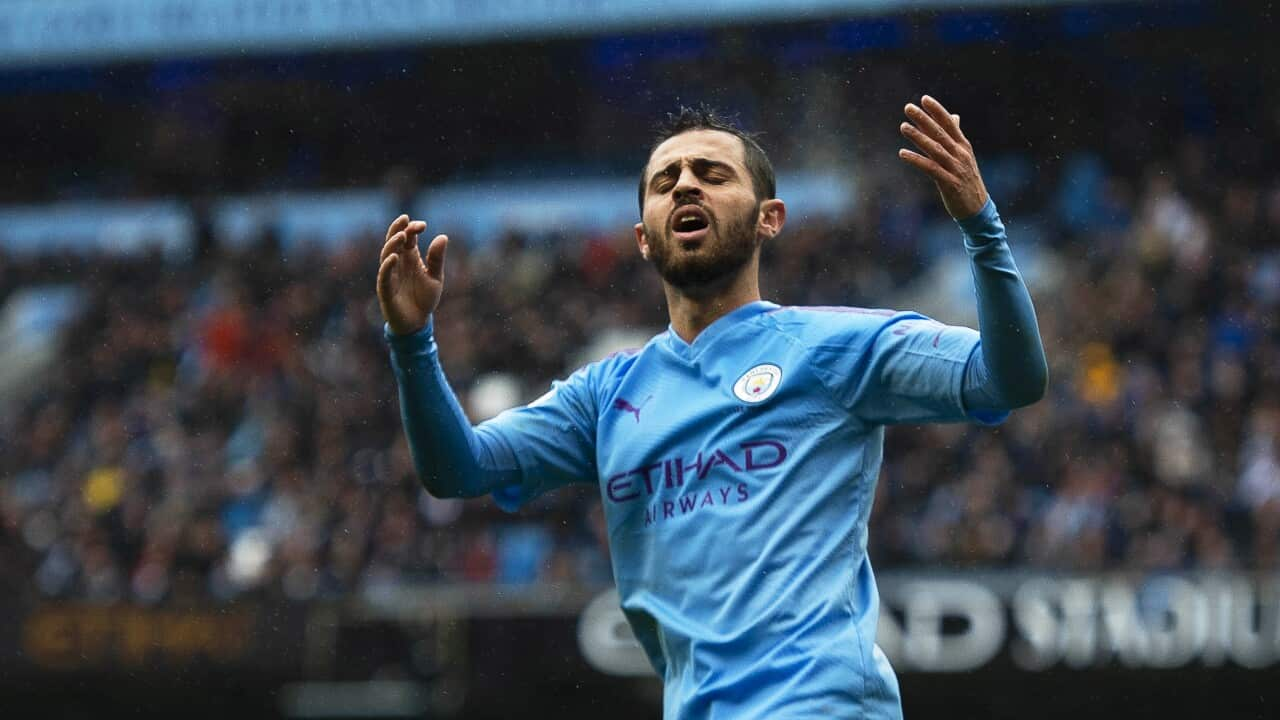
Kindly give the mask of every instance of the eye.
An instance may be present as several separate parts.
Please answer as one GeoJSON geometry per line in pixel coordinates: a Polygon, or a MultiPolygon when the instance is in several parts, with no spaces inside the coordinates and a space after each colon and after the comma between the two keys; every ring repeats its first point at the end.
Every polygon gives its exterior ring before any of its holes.
{"type": "Polygon", "coordinates": [[[730,179],[730,174],[720,167],[713,165],[704,169],[699,175],[704,182],[720,185],[726,182],[730,179]]]}

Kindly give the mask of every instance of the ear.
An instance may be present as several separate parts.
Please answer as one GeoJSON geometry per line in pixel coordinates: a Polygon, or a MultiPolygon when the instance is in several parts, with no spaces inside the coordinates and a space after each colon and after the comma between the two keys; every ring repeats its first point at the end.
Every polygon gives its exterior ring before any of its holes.
{"type": "Polygon", "coordinates": [[[784,202],[779,199],[770,199],[761,203],[757,229],[757,233],[767,238],[776,237],[781,231],[785,223],[786,217],[786,208],[784,202]]]}
{"type": "Polygon", "coordinates": [[[644,227],[642,223],[636,223],[634,227],[638,247],[643,258],[648,259],[649,257],[649,248],[644,231],[644,227]]]}

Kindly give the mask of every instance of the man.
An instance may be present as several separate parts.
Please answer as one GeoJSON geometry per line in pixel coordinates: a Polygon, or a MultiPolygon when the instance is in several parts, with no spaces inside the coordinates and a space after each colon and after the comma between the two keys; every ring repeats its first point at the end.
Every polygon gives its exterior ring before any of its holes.
{"type": "Polygon", "coordinates": [[[437,360],[430,319],[441,295],[446,237],[435,237],[422,260],[416,241],[426,224],[401,215],[389,228],[376,283],[416,470],[430,493],[469,498],[491,492],[505,509],[570,482],[596,482],[604,499],[613,565],[623,611],[663,682],[666,718],[900,718],[897,678],[875,642],[878,596],[866,550],[866,526],[880,464],[885,424],[972,420],[995,422],[1044,395],[1047,369],[1032,306],[958,119],[929,96],[908,106],[901,132],[919,148],[898,155],[933,179],[947,209],[963,229],[975,281],[981,332],[942,325],[916,314],[851,308],[785,308],[761,300],[758,283],[760,246],[781,232],[787,215],[768,159],[753,138],[705,111],[682,110],[653,146],[638,187],[642,221],[635,226],[638,248],[662,277],[672,325],[639,350],[615,355],[581,369],[534,402],[472,428],[448,387],[437,360]]]}

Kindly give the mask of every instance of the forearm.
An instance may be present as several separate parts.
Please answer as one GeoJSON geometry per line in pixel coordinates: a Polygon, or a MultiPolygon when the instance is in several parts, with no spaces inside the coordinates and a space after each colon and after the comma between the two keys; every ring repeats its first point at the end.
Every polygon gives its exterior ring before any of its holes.
{"type": "Polygon", "coordinates": [[[963,388],[966,407],[978,410],[1007,410],[1031,404],[1043,397],[1047,383],[1047,365],[1033,305],[1029,292],[1014,262],[1003,225],[991,200],[976,216],[958,222],[966,235],[965,247],[970,258],[976,293],[981,345],[970,360],[963,388]]]}
{"type": "Polygon", "coordinates": [[[428,324],[421,332],[408,335],[396,335],[384,327],[384,334],[389,344],[392,367],[398,384],[401,415],[414,464],[420,480],[428,491],[438,497],[476,497],[518,481],[519,470],[509,450],[496,438],[479,434],[474,430],[444,377],[432,332],[432,323],[428,324]]]}

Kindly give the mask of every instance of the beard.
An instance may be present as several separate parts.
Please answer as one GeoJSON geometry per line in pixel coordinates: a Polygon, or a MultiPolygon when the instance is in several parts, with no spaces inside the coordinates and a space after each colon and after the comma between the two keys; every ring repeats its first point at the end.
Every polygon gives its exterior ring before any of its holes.
{"type": "Polygon", "coordinates": [[[756,203],[753,207],[740,215],[728,219],[721,228],[713,215],[710,220],[709,232],[697,254],[684,256],[671,230],[664,228],[661,234],[652,233],[648,226],[644,226],[644,233],[649,239],[650,261],[665,282],[687,294],[693,294],[717,288],[731,280],[746,266],[761,244],[755,228],[761,203],[756,203]]]}

